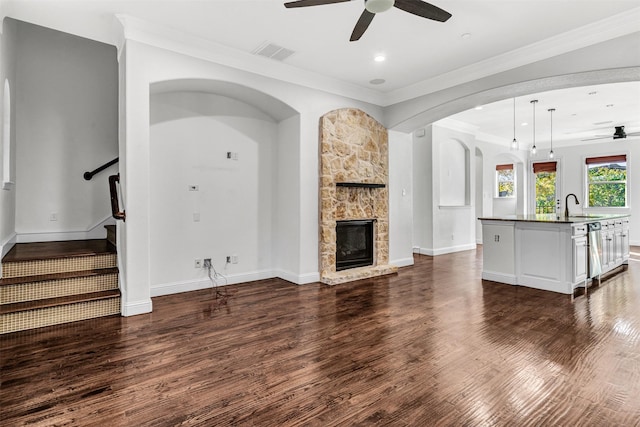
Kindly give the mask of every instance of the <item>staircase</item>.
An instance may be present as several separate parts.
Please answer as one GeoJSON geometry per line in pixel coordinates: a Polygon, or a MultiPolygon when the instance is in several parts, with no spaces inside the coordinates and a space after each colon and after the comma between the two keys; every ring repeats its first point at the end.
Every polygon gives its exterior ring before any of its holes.
{"type": "MultiPolygon", "coordinates": [[[[120,314],[120,293],[118,283],[118,273],[115,246],[105,238],[93,240],[32,243],[17,243],[2,260],[2,269],[3,275],[0,281],[0,334],[8,333],[105,316],[120,314]]],[[[115,240],[114,230],[108,229],[108,236],[115,240]]]]}

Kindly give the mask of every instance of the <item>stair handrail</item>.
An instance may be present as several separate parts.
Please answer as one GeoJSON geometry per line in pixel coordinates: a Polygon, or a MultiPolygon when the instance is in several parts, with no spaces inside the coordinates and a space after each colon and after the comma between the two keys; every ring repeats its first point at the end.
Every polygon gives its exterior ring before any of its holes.
{"type": "Polygon", "coordinates": [[[121,220],[125,221],[126,216],[125,211],[120,211],[119,202],[117,191],[117,185],[120,181],[120,174],[109,176],[109,184],[112,215],[116,220],[121,220]]]}
{"type": "Polygon", "coordinates": [[[84,179],[88,181],[92,179],[92,177],[105,169],[118,162],[119,162],[119,157],[116,157],[116,158],[106,163],[92,171],[88,172],[88,171],[83,174],[84,179]]]}

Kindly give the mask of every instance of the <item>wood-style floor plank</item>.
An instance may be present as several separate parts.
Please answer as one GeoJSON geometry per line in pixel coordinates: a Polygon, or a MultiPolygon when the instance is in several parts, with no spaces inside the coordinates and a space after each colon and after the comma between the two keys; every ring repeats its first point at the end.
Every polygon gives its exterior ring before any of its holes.
{"type": "Polygon", "coordinates": [[[480,280],[482,249],[435,257],[415,256],[416,266],[399,269],[399,274],[330,287],[318,284],[297,286],[278,279],[228,286],[226,300],[207,290],[154,298],[154,313],[127,318],[110,317],[0,336],[0,425],[89,426],[340,426],[363,425],[416,426],[440,425],[545,426],[639,426],[640,418],[640,248],[635,247],[628,267],[589,290],[589,297],[578,296],[572,304],[569,296],[480,280]]]}

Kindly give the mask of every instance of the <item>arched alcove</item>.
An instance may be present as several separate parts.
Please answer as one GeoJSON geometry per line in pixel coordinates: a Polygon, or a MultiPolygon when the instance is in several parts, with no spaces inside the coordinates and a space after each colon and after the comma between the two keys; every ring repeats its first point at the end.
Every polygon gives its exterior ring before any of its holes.
{"type": "Polygon", "coordinates": [[[286,244],[287,227],[293,227],[295,208],[291,203],[292,190],[287,187],[298,179],[288,175],[296,172],[298,163],[293,157],[299,138],[298,113],[283,102],[256,90],[236,84],[214,80],[184,79],[151,84],[149,104],[149,173],[150,284],[152,296],[181,292],[211,286],[206,269],[194,268],[195,260],[211,259],[213,267],[227,278],[216,281],[217,285],[250,281],[272,277],[286,244]]]}
{"type": "Polygon", "coordinates": [[[3,169],[2,170],[2,189],[9,189],[13,183],[11,177],[12,177],[11,162],[11,100],[10,87],[8,79],[5,79],[3,97],[3,113],[2,146],[3,161],[2,162],[3,169]]]}
{"type": "Polygon", "coordinates": [[[466,144],[456,138],[443,140],[439,148],[439,164],[440,206],[466,206],[470,205],[470,197],[471,193],[470,186],[470,151],[466,144]]]}

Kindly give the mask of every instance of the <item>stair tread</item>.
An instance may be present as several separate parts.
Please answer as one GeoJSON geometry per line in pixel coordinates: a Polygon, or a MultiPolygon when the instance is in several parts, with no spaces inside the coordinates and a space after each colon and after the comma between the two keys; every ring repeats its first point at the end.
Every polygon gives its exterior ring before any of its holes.
{"type": "Polygon", "coordinates": [[[94,301],[104,299],[112,298],[120,296],[120,291],[116,289],[117,290],[111,290],[61,297],[52,298],[34,301],[6,304],[0,305],[0,314],[6,314],[29,310],[42,309],[62,305],[94,301]]]}
{"type": "Polygon", "coordinates": [[[99,275],[116,274],[118,273],[118,267],[110,267],[112,268],[107,268],[87,270],[39,275],[23,276],[10,278],[0,279],[0,286],[4,286],[28,283],[75,278],[95,276],[99,275]]]}
{"type": "Polygon", "coordinates": [[[116,249],[105,239],[92,239],[90,240],[81,240],[52,242],[18,243],[6,254],[2,261],[4,263],[21,262],[28,261],[78,257],[116,253],[116,249]]]}

